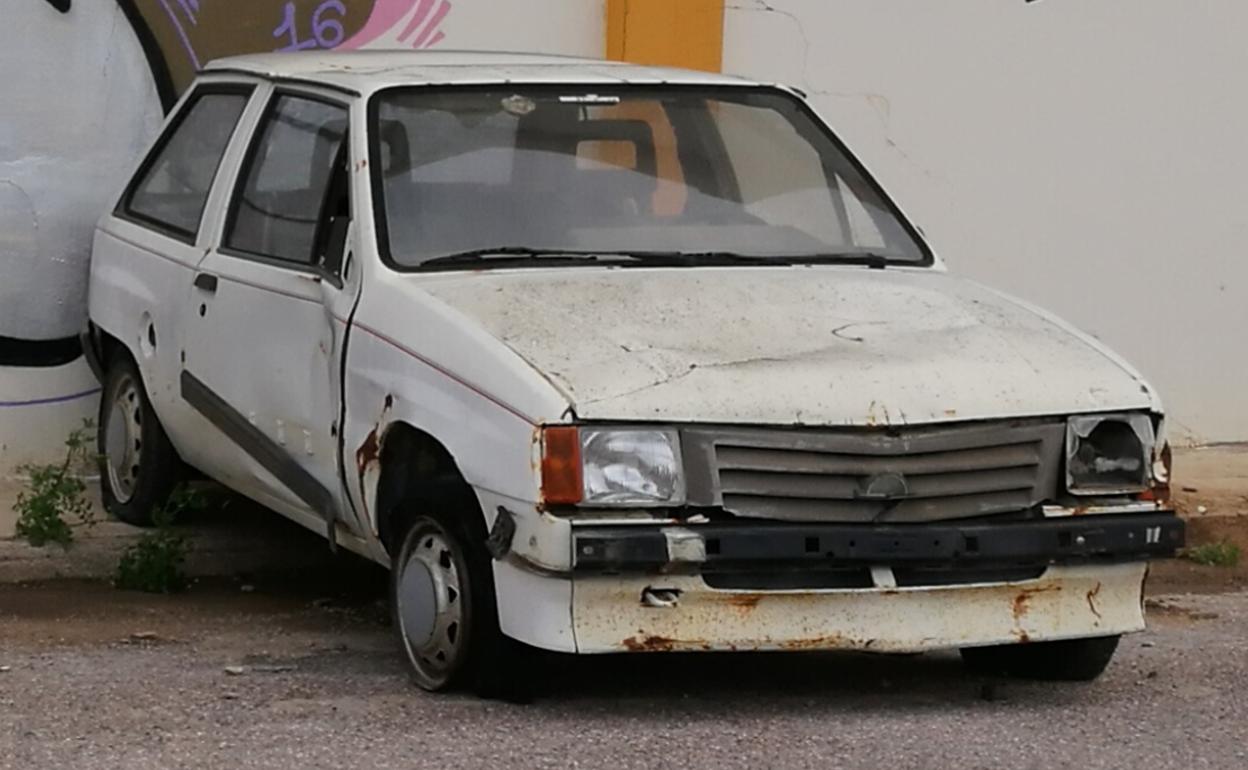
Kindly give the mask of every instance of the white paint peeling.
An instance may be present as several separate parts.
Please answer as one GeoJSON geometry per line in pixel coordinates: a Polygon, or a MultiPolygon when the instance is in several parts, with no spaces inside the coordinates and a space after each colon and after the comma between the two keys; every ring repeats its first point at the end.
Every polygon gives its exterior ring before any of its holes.
{"type": "Polygon", "coordinates": [[[1104,353],[1095,342],[993,292],[950,275],[932,270],[801,267],[683,270],[507,271],[411,282],[466,315],[561,387],[582,419],[817,425],[873,425],[944,422],[1157,407],[1138,375],[1104,353]]]}

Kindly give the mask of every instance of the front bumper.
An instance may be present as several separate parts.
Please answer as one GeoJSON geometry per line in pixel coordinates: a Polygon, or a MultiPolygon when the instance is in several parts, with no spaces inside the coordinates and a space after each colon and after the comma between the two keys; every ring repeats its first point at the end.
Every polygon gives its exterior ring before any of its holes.
{"type": "Polygon", "coordinates": [[[1172,555],[1184,543],[1184,523],[1170,511],[1140,515],[1089,516],[1005,523],[892,526],[732,524],[652,529],[601,527],[574,530],[573,619],[579,652],[695,650],[778,650],[851,649],[882,652],[900,652],[1122,634],[1143,629],[1142,594],[1147,559],[1172,555]]]}
{"type": "Polygon", "coordinates": [[[1142,586],[1147,570],[1145,562],[1049,568],[1039,579],[1018,582],[915,588],[883,588],[819,591],[724,591],[712,589],[699,576],[673,576],[665,579],[640,576],[596,576],[573,581],[573,616],[576,652],[587,653],[672,651],[805,650],[851,650],[896,653],[1116,635],[1143,630],[1142,586]],[[641,598],[659,588],[676,599],[665,607],[649,604],[641,598]]]}
{"type": "Polygon", "coordinates": [[[1010,522],[875,526],[835,524],[710,524],[681,527],[618,526],[573,528],[573,571],[582,574],[664,570],[695,565],[702,571],[790,568],[873,566],[956,566],[1101,562],[1124,562],[1171,556],[1184,544],[1185,524],[1173,512],[1163,511],[1145,514],[1082,516],[1010,522]]]}
{"type": "Polygon", "coordinates": [[[1170,511],[1079,516],[1008,522],[886,526],[741,522],[720,524],[606,525],[576,524],[570,529],[571,572],[534,571],[515,558],[495,563],[501,619],[506,633],[538,647],[584,653],[686,650],[790,650],[849,649],[876,652],[904,652],[1124,634],[1144,629],[1142,594],[1148,559],[1172,555],[1184,542],[1184,523],[1170,511]],[[866,582],[838,583],[848,575],[866,582]]]}

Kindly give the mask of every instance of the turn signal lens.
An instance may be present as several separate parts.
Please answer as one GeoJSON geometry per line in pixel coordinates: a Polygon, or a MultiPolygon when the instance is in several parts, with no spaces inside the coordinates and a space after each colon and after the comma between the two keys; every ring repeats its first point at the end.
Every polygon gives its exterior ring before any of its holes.
{"type": "Polygon", "coordinates": [[[582,501],[583,485],[580,436],[577,427],[547,427],[543,432],[542,459],[542,498],[547,505],[574,505],[582,501]]]}

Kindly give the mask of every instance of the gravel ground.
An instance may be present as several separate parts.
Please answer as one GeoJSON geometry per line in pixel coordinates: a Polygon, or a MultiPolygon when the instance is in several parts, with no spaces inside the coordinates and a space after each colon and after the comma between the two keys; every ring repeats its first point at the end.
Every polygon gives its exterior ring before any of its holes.
{"type": "Polygon", "coordinates": [[[0,588],[0,768],[348,767],[865,768],[1248,768],[1248,593],[1153,599],[1149,632],[1127,639],[1106,676],[1089,686],[989,681],[966,676],[953,654],[890,658],[836,654],[619,657],[593,660],[553,657],[539,661],[539,697],[529,706],[481,701],[467,695],[430,696],[408,687],[372,584],[351,596],[319,599],[314,581],[293,587],[202,585],[181,598],[143,597],[81,582],[0,588]]]}

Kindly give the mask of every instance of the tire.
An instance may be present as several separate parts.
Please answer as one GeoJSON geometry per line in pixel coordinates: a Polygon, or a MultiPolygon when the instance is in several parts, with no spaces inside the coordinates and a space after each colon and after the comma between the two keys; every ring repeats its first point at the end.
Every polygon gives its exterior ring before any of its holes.
{"type": "Polygon", "coordinates": [[[1001,675],[1029,679],[1052,681],[1092,681],[1103,673],[1112,659],[1119,642],[1120,636],[1104,637],[972,648],[965,648],[960,651],[964,664],[974,673],[986,675],[1001,675]]]}
{"type": "Polygon", "coordinates": [[[524,646],[502,634],[499,627],[491,558],[485,548],[486,533],[477,505],[465,495],[422,496],[408,502],[408,516],[391,564],[391,604],[394,626],[414,684],[432,693],[470,687],[483,697],[523,702],[531,698],[524,646]]]}
{"type": "Polygon", "coordinates": [[[137,367],[126,353],[117,353],[110,361],[106,371],[99,412],[97,438],[102,494],[105,509],[119,520],[136,526],[151,526],[153,509],[165,503],[182,478],[183,465],[153,410],[137,367]]]}

